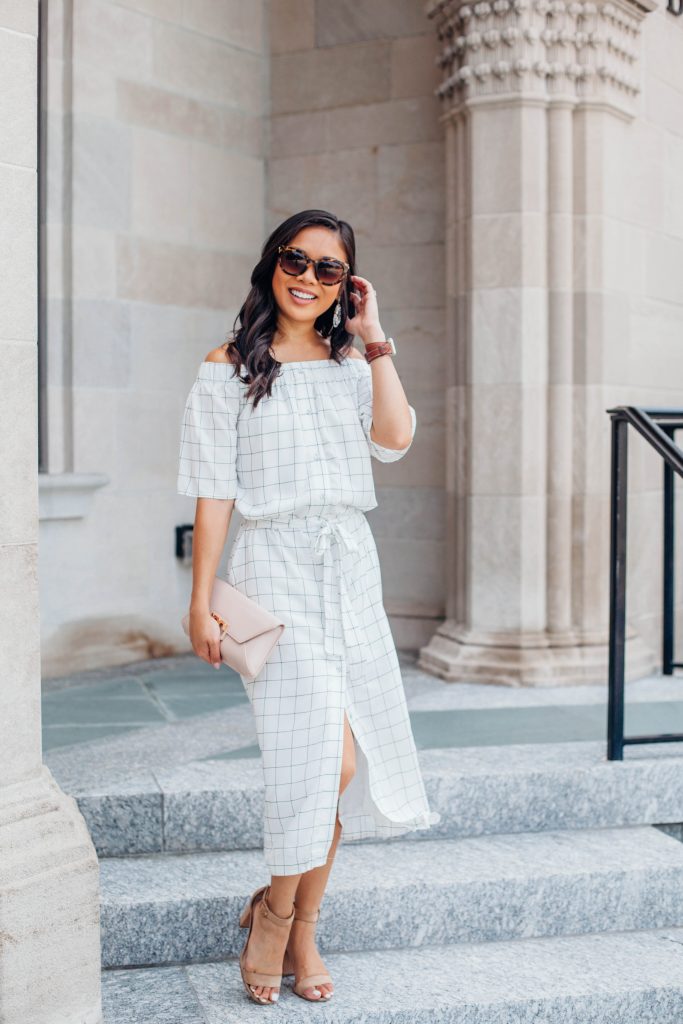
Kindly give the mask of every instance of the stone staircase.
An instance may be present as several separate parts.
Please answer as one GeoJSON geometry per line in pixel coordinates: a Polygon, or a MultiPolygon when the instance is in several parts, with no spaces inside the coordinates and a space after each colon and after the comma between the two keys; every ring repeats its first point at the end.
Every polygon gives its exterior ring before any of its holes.
{"type": "MultiPolygon", "coordinates": [[[[678,1024],[683,1020],[683,845],[676,836],[683,818],[683,745],[628,751],[625,762],[606,762],[603,744],[587,742],[420,751],[419,755],[431,806],[443,815],[438,827],[384,842],[341,842],[317,926],[318,945],[336,985],[331,1003],[314,1011],[291,992],[284,978],[277,1012],[292,1021],[307,1020],[312,1011],[339,1022],[373,1021],[587,1024],[591,1021],[678,1024]]],[[[256,1019],[263,1008],[249,1002],[242,988],[236,958],[247,935],[236,922],[248,893],[269,879],[260,848],[262,801],[260,761],[236,758],[192,762],[74,793],[101,857],[103,988],[106,1024],[209,1024],[256,1019]]]]}

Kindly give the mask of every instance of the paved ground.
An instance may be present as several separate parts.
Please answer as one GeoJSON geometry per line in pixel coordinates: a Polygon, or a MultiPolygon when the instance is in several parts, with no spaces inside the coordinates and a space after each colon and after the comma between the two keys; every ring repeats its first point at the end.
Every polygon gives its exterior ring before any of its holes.
{"type": "MultiPolygon", "coordinates": [[[[47,751],[129,734],[138,730],[236,709],[249,710],[249,704],[239,676],[223,665],[218,672],[192,654],[47,680],[43,684],[43,749],[47,751]]],[[[414,655],[399,654],[414,734],[418,749],[605,739],[607,685],[588,685],[565,687],[518,688],[484,684],[446,683],[417,669],[414,655]]],[[[683,676],[653,677],[626,684],[625,735],[638,733],[683,732],[683,676]]],[[[235,736],[226,736],[225,752],[213,752],[211,757],[257,757],[260,751],[254,742],[240,745],[235,736]]]]}

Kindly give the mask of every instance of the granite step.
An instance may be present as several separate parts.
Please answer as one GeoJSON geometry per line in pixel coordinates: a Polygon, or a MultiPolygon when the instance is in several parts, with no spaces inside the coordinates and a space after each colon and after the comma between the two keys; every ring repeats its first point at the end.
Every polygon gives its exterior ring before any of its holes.
{"type": "MultiPolygon", "coordinates": [[[[625,828],[502,834],[455,839],[435,839],[428,843],[341,843],[328,883],[317,932],[321,953],[478,942],[604,931],[683,926],[683,844],[648,825],[625,828]]],[[[109,858],[101,861],[101,915],[103,967],[115,967],[195,962],[236,955],[244,942],[244,931],[238,927],[238,914],[250,892],[268,880],[261,850],[109,858]]]]}
{"type": "MultiPolygon", "coordinates": [[[[607,762],[604,743],[582,742],[421,750],[418,755],[431,808],[442,814],[442,820],[430,829],[406,833],[401,840],[420,841],[501,833],[566,829],[602,828],[644,824],[675,824],[683,822],[683,788],[680,784],[682,759],[666,751],[642,748],[629,750],[624,761],[607,762]]],[[[107,778],[72,780],[65,790],[75,797],[87,823],[100,856],[251,849],[262,848],[263,789],[261,759],[194,760],[176,767],[156,768],[109,782],[107,778]]]]}
{"type": "MultiPolygon", "coordinates": [[[[338,1024],[467,1024],[557,1024],[679,1024],[683,1018],[683,928],[539,938],[471,944],[328,954],[324,959],[335,984],[335,994],[325,1009],[314,1011],[290,990],[291,978],[282,981],[277,1017],[292,1024],[309,1024],[313,1011],[338,1024]]],[[[236,960],[183,966],[104,971],[102,977],[104,1024],[241,1024],[262,1019],[263,1008],[250,1002],[243,988],[236,960]]]]}

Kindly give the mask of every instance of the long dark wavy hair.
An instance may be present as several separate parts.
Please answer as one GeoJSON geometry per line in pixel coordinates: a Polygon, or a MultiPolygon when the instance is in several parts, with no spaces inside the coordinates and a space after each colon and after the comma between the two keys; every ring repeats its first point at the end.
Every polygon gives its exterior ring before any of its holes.
{"type": "Polygon", "coordinates": [[[277,324],[278,309],[272,289],[272,278],[276,267],[279,245],[288,245],[299,231],[309,226],[323,226],[335,232],[345,250],[350,269],[338,294],[342,316],[338,327],[333,327],[332,323],[336,302],[315,320],[314,328],[322,336],[330,339],[331,351],[330,358],[341,364],[351,345],[353,337],[344,327],[346,319],[356,314],[348,294],[351,289],[350,275],[355,273],[355,238],[353,230],[347,222],[322,209],[307,209],[292,215],[276,227],[263,245],[260,259],[251,273],[251,288],[234,321],[228,350],[240,379],[248,385],[247,398],[253,398],[254,408],[265,394],[270,396],[273,382],[280,372],[280,363],[271,356],[270,347],[277,324]]]}

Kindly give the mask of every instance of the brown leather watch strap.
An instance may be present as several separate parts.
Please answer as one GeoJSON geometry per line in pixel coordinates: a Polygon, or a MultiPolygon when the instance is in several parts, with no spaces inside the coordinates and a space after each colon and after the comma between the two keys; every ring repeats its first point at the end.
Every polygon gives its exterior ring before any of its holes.
{"type": "Polygon", "coordinates": [[[365,346],[365,359],[369,362],[378,357],[384,355],[393,355],[393,349],[391,345],[388,341],[370,343],[365,346]]]}

